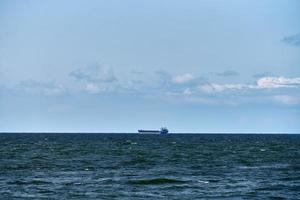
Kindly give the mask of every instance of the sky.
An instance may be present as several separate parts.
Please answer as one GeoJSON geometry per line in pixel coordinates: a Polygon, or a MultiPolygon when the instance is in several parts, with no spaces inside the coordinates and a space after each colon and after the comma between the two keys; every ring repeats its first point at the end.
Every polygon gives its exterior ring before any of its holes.
{"type": "Polygon", "coordinates": [[[184,133],[300,133],[300,1],[296,0],[153,0],[149,1],[131,0],[124,1],[120,0],[103,1],[99,0],[33,1],[1,0],[0,5],[0,132],[137,132],[137,129],[157,129],[165,125],[171,132],[184,133]]]}

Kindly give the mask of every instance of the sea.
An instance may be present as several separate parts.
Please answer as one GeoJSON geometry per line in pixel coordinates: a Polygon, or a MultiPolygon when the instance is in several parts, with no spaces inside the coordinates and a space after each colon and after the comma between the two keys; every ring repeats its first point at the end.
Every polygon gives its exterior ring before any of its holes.
{"type": "Polygon", "coordinates": [[[137,199],[176,199],[180,200],[205,199],[300,199],[300,135],[296,134],[172,134],[164,135],[130,134],[60,133],[0,133],[0,200],[23,199],[124,199],[128,200],[137,199]]]}

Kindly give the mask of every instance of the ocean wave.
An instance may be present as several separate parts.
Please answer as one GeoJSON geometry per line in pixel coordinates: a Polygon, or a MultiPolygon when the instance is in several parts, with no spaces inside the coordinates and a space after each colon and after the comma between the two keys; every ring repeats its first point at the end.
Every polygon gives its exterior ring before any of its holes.
{"type": "Polygon", "coordinates": [[[7,184],[14,185],[35,185],[44,184],[48,184],[52,183],[44,180],[37,179],[33,179],[33,180],[26,181],[22,180],[16,180],[7,182],[7,184]]]}
{"type": "Polygon", "coordinates": [[[155,178],[153,179],[145,179],[131,180],[127,182],[130,184],[145,185],[162,184],[177,184],[189,182],[187,181],[182,180],[167,178],[155,178]]]}
{"type": "Polygon", "coordinates": [[[270,165],[251,166],[238,166],[238,168],[243,169],[284,169],[290,167],[290,165],[288,164],[272,164],[270,165]]]}

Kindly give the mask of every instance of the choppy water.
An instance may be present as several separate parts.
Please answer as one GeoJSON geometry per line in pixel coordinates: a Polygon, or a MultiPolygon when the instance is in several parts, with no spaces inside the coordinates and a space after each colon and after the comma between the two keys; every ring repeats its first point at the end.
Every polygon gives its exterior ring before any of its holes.
{"type": "Polygon", "coordinates": [[[300,135],[174,135],[102,134],[0,134],[0,199],[181,199],[273,199],[300,199],[300,135]]]}

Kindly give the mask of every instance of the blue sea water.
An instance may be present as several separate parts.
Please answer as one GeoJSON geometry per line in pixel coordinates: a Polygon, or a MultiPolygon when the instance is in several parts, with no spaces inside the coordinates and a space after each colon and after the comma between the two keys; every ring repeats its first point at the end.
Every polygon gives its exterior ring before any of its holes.
{"type": "Polygon", "coordinates": [[[118,134],[63,134],[43,133],[39,134],[3,133],[0,136],[0,199],[181,199],[300,199],[300,135],[220,134],[180,134],[158,135],[118,134]]]}

